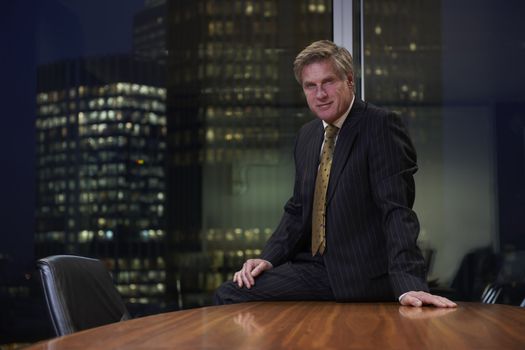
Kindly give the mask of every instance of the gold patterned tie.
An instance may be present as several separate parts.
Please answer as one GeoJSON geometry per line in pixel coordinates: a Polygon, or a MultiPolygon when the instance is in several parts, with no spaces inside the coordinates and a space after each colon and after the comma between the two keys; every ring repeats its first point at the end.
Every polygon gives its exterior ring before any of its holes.
{"type": "Polygon", "coordinates": [[[325,131],[325,138],[315,185],[314,199],[312,217],[312,257],[318,252],[323,255],[326,246],[325,233],[326,199],[326,195],[329,179],[333,153],[335,146],[336,135],[339,129],[335,125],[327,124],[325,131]]]}

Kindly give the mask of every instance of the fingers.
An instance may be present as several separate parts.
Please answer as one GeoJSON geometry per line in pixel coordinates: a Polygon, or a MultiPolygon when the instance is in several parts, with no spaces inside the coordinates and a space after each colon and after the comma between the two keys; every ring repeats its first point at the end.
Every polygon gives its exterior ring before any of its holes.
{"type": "Polygon", "coordinates": [[[401,305],[418,307],[424,305],[432,305],[438,307],[457,307],[457,304],[453,302],[446,298],[428,293],[424,292],[407,292],[400,301],[401,305]]]}
{"type": "Polygon", "coordinates": [[[455,307],[458,305],[446,298],[440,296],[434,295],[428,293],[424,293],[423,298],[420,299],[424,305],[432,305],[438,307],[455,307]]]}
{"type": "Polygon", "coordinates": [[[417,307],[422,306],[422,302],[417,298],[408,294],[406,294],[400,301],[401,305],[408,306],[412,306],[417,307]]]}
{"type": "Polygon", "coordinates": [[[241,288],[245,286],[250,289],[253,284],[254,284],[254,279],[252,276],[252,270],[255,268],[254,263],[252,259],[248,259],[243,265],[242,269],[238,271],[234,274],[233,281],[235,283],[237,283],[238,287],[241,288]]]}
{"type": "Polygon", "coordinates": [[[442,297],[438,296],[439,299],[442,304],[445,304],[445,308],[446,307],[454,308],[458,306],[457,305],[456,303],[452,301],[447,298],[442,297]]]}
{"type": "Polygon", "coordinates": [[[233,281],[235,284],[236,282],[240,289],[243,285],[242,280],[240,277],[240,271],[239,271],[235,273],[233,279],[233,281]]]}
{"type": "Polygon", "coordinates": [[[251,273],[253,269],[254,268],[253,263],[250,259],[244,263],[242,270],[241,268],[241,278],[243,283],[247,288],[251,288],[251,287],[254,283],[254,279],[251,274],[251,273]]]}
{"type": "Polygon", "coordinates": [[[243,265],[242,269],[236,272],[233,277],[233,282],[237,284],[241,289],[242,287],[251,288],[255,283],[255,278],[259,275],[264,271],[271,268],[273,266],[268,262],[261,259],[248,259],[243,265]]]}
{"type": "Polygon", "coordinates": [[[263,260],[261,260],[255,267],[251,272],[251,276],[256,277],[262,273],[262,272],[271,268],[271,265],[267,262],[263,260]]]}

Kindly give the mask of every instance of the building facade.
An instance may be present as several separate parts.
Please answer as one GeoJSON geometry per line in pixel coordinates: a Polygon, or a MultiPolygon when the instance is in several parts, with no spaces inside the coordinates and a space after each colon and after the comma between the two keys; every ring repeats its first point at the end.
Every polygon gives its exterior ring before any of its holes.
{"type": "Polygon", "coordinates": [[[310,118],[301,90],[293,76],[292,66],[295,55],[313,40],[332,38],[332,18],[331,1],[320,0],[282,1],[278,0],[256,1],[197,0],[168,2],[168,62],[167,66],[168,126],[168,228],[171,276],[167,279],[181,288],[184,307],[208,304],[213,290],[237,270],[245,259],[257,256],[278,223],[285,202],[291,194],[293,183],[293,141],[298,128],[310,118]]]}
{"type": "Polygon", "coordinates": [[[136,61],[126,56],[107,56],[57,62],[38,67],[36,136],[37,142],[37,196],[35,246],[36,258],[57,254],[76,254],[101,258],[112,272],[118,289],[127,302],[144,304],[164,302],[166,290],[166,268],[165,253],[166,231],[166,191],[165,160],[167,127],[165,109],[166,90],[163,86],[163,73],[156,64],[136,61]]]}
{"type": "Polygon", "coordinates": [[[158,62],[160,64],[165,64],[167,59],[168,53],[166,43],[167,30],[166,17],[166,8],[167,10],[166,0],[146,0],[144,9],[136,14],[133,19],[133,51],[134,57],[140,60],[146,60],[158,62]]]}

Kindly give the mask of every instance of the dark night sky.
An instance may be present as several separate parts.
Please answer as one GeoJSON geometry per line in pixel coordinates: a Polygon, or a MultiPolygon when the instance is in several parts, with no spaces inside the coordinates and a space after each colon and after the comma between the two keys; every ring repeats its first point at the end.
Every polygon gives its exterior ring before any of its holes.
{"type": "Polygon", "coordinates": [[[0,15],[0,41],[2,45],[2,52],[0,56],[0,76],[2,81],[0,93],[1,110],[0,114],[1,126],[0,149],[2,150],[0,174],[0,254],[8,254],[15,265],[26,270],[33,267],[33,242],[35,199],[35,114],[36,64],[47,63],[67,58],[96,55],[131,52],[132,40],[132,19],[134,14],[143,8],[144,0],[7,0],[2,3],[0,15]]]}

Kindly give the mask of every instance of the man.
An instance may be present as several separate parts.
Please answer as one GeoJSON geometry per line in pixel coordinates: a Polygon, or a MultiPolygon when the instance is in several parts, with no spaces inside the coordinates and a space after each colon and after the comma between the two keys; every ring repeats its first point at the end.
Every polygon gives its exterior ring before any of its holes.
{"type": "Polygon", "coordinates": [[[311,44],[298,55],[294,63],[295,77],[302,87],[309,107],[318,118],[302,126],[297,137],[294,154],[296,173],[293,196],[286,204],[281,222],[267,243],[259,259],[249,259],[230,281],[224,283],[215,293],[214,303],[221,304],[260,300],[306,300],[379,301],[398,300],[403,305],[421,306],[425,304],[454,308],[456,304],[445,298],[429,294],[423,258],[416,244],[419,228],[418,220],[412,209],[415,193],[413,175],[417,169],[415,151],[402,123],[396,115],[355,98],[352,58],[347,50],[329,41],[323,40],[311,44]]]}

